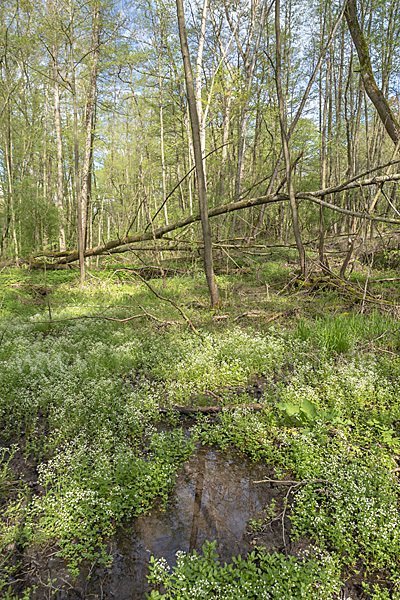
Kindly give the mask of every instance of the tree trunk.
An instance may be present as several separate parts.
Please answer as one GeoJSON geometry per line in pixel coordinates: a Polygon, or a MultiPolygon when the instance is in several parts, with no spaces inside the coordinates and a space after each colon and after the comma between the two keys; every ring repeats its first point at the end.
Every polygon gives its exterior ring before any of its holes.
{"type": "Polygon", "coordinates": [[[220,171],[219,192],[220,197],[223,202],[225,195],[225,189],[226,167],[228,155],[228,144],[230,128],[230,118],[232,98],[232,89],[233,88],[229,87],[225,100],[224,110],[223,125],[222,150],[220,171]]]}
{"type": "Polygon", "coordinates": [[[13,137],[11,113],[11,108],[9,105],[8,109],[7,118],[8,132],[4,134],[4,143],[6,167],[8,183],[8,204],[10,216],[11,228],[15,256],[17,264],[19,255],[18,244],[16,229],[15,204],[14,185],[13,149],[13,137]]]}
{"type": "MultiPolygon", "coordinates": [[[[258,52],[260,44],[266,16],[267,0],[264,0],[260,17],[260,23],[255,43],[251,60],[250,59],[251,38],[253,34],[253,25],[250,29],[249,36],[244,54],[245,77],[246,81],[245,94],[245,98],[241,113],[239,133],[238,155],[235,182],[235,199],[239,200],[241,193],[241,188],[245,167],[246,141],[250,94],[252,86],[255,70],[258,52]]],[[[255,8],[252,2],[252,7],[253,21],[255,21],[255,8]]]]}
{"type": "Polygon", "coordinates": [[[59,224],[59,245],[60,251],[64,251],[66,248],[66,244],[64,220],[63,199],[63,152],[62,145],[61,122],[60,103],[59,80],[57,58],[57,52],[58,50],[54,44],[52,49],[53,59],[54,96],[54,119],[56,135],[57,155],[57,201],[59,224]]]}
{"type": "Polygon", "coordinates": [[[373,74],[368,47],[357,18],[357,7],[356,0],[347,0],[345,15],[352,38],[357,51],[361,69],[361,74],[365,89],[370,99],[374,105],[385,128],[394,143],[397,143],[400,139],[400,126],[391,109],[383,93],[378,87],[373,74]]]}
{"type": "Polygon", "coordinates": [[[209,0],[203,0],[203,6],[201,24],[196,62],[195,79],[195,92],[197,111],[199,123],[199,131],[201,148],[203,160],[203,165],[205,184],[207,188],[205,154],[206,130],[206,115],[203,110],[202,95],[202,86],[201,75],[203,60],[203,56],[207,19],[209,3],[209,0]]]}
{"type": "Polygon", "coordinates": [[[73,102],[73,124],[74,146],[74,170],[75,184],[76,204],[77,242],[79,259],[80,277],[81,284],[85,281],[84,236],[82,206],[79,165],[79,143],[78,120],[78,109],[75,70],[73,42],[73,10],[71,0],[69,5],[70,17],[70,41],[69,56],[71,72],[71,90],[73,102]]]}
{"type": "MultiPolygon", "coordinates": [[[[320,186],[322,189],[326,187],[327,163],[327,122],[328,100],[331,93],[330,84],[330,79],[331,61],[328,57],[325,85],[325,90],[322,89],[322,76],[320,80],[320,107],[321,121],[320,125],[321,135],[320,162],[320,186]]],[[[319,215],[319,240],[318,244],[319,260],[321,266],[325,266],[324,247],[325,230],[324,219],[324,210],[323,206],[320,206],[319,215]]]]}
{"type": "Polygon", "coordinates": [[[100,15],[100,11],[99,7],[96,3],[93,8],[93,22],[91,50],[90,85],[86,106],[85,123],[85,135],[83,155],[82,160],[81,183],[81,210],[82,220],[83,248],[86,249],[86,230],[88,207],[88,197],[90,185],[89,180],[91,176],[91,163],[93,136],[94,119],[97,84],[97,69],[99,54],[99,43],[100,27],[99,23],[100,15]]]}
{"type": "Polygon", "coordinates": [[[286,119],[284,98],[282,89],[281,78],[281,42],[280,19],[280,0],[276,0],[275,7],[276,54],[276,63],[275,67],[276,73],[276,84],[279,108],[279,116],[281,132],[283,152],[285,161],[287,186],[292,216],[294,234],[299,255],[300,268],[303,275],[306,276],[306,259],[305,252],[300,233],[297,205],[293,183],[292,174],[290,153],[288,141],[287,121],[286,119]]]}
{"type": "Polygon", "coordinates": [[[163,109],[163,80],[161,68],[161,55],[158,55],[158,68],[159,90],[159,107],[160,129],[160,146],[161,156],[162,178],[162,202],[164,213],[165,222],[168,226],[169,221],[166,200],[166,170],[165,161],[164,138],[164,132],[163,109]]]}
{"type": "Polygon", "coordinates": [[[200,134],[199,121],[199,116],[197,110],[192,70],[189,52],[184,15],[183,0],[176,0],[179,31],[181,48],[184,66],[188,101],[191,124],[197,180],[199,203],[203,236],[204,250],[204,262],[205,272],[211,299],[211,303],[214,308],[219,302],[219,294],[214,273],[213,265],[211,231],[208,216],[207,195],[206,190],[200,134]]]}

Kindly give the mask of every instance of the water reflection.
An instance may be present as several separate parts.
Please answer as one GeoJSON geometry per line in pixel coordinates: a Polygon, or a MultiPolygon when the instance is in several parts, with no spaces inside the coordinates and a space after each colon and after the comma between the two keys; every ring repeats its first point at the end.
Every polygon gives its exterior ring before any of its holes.
{"type": "MultiPolygon", "coordinates": [[[[183,466],[177,478],[173,494],[165,511],[154,510],[151,514],[137,519],[133,525],[118,532],[111,544],[111,552],[115,558],[111,570],[98,569],[91,579],[86,590],[87,598],[97,598],[125,600],[143,600],[149,589],[146,577],[150,556],[165,557],[170,565],[175,564],[177,550],[190,552],[195,549],[200,550],[206,540],[217,540],[217,549],[222,559],[227,561],[234,555],[247,553],[252,547],[252,537],[248,533],[247,527],[250,519],[258,519],[264,516],[263,509],[271,504],[272,499],[278,500],[279,490],[265,484],[259,485],[252,482],[266,477],[266,468],[261,465],[253,464],[241,455],[227,455],[209,448],[197,450],[190,461],[183,466]]],[[[271,549],[282,547],[282,534],[279,521],[272,527],[267,528],[257,542],[271,549]]]]}

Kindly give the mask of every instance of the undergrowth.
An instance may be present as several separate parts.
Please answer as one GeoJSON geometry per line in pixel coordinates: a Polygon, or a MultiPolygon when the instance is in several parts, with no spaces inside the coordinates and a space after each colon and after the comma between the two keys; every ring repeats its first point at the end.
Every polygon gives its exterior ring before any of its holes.
{"type": "MultiPolygon", "coordinates": [[[[164,507],[180,466],[193,453],[196,443],[213,444],[224,450],[232,446],[275,470],[277,479],[287,477],[297,481],[290,514],[292,539],[308,539],[312,545],[311,555],[294,557],[264,553],[260,547],[246,558],[237,558],[229,565],[220,564],[212,543],[203,547],[203,554],[179,555],[177,565],[170,571],[163,561],[153,561],[149,568],[154,598],[337,598],[344,579],[361,572],[365,593],[372,599],[400,598],[400,530],[398,464],[400,449],[400,360],[396,355],[399,337],[396,317],[373,311],[368,314],[342,313],[291,320],[285,329],[276,323],[256,327],[245,319],[221,326],[211,313],[192,307],[199,280],[181,277],[152,283],[164,297],[177,298],[197,327],[199,336],[184,324],[164,326],[158,321],[175,321],[180,318],[172,304],[159,302],[143,284],[110,271],[80,290],[73,283],[71,274],[48,274],[46,285],[53,287],[50,295],[32,302],[31,283],[3,273],[0,330],[0,500],[2,511],[0,526],[0,589],[10,597],[29,598],[29,591],[17,588],[18,567],[13,560],[13,548],[50,548],[64,558],[72,574],[77,575],[83,563],[110,562],[106,543],[118,526],[156,506],[164,507]],[[222,412],[218,418],[198,417],[188,437],[171,411],[167,417],[168,429],[160,427],[161,409],[172,410],[174,405],[201,405],[211,392],[221,404],[238,405],[222,412]],[[110,316],[123,319],[143,307],[159,320],[140,318],[125,323],[79,317],[110,316]],[[257,376],[265,383],[257,412],[245,405],[255,402],[246,391],[257,376]],[[19,465],[34,464],[39,477],[35,488],[15,473],[19,465]]],[[[265,310],[278,296],[272,291],[265,310]]]]}

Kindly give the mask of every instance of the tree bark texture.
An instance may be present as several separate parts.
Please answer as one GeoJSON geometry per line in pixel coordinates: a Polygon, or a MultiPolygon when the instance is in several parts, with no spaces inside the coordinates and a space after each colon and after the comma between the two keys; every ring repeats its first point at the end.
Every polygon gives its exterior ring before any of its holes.
{"type": "Polygon", "coordinates": [[[66,242],[64,221],[63,200],[63,152],[62,143],[61,122],[60,101],[59,80],[57,56],[58,49],[54,43],[52,50],[53,56],[54,99],[54,121],[56,134],[57,156],[57,202],[59,222],[59,243],[60,251],[66,250],[66,242]]]}
{"type": "Polygon", "coordinates": [[[281,81],[281,42],[280,19],[280,1],[276,0],[275,5],[275,19],[276,41],[276,62],[275,67],[276,85],[279,109],[279,115],[283,152],[285,161],[287,185],[291,210],[293,229],[299,256],[300,267],[303,275],[306,276],[306,259],[305,250],[302,242],[299,224],[297,204],[293,183],[289,145],[289,141],[284,99],[281,81]]]}
{"type": "Polygon", "coordinates": [[[219,302],[219,294],[214,273],[213,264],[211,230],[208,217],[208,212],[207,197],[201,143],[199,121],[199,116],[197,110],[192,69],[190,59],[184,15],[183,0],[176,0],[179,31],[181,48],[184,66],[188,102],[194,151],[197,180],[199,204],[202,228],[204,248],[204,263],[205,273],[210,294],[211,304],[214,308],[219,302]]]}
{"type": "Polygon", "coordinates": [[[357,52],[360,64],[362,78],[367,94],[374,105],[385,128],[394,143],[397,143],[400,139],[400,126],[391,109],[388,102],[383,93],[377,85],[373,74],[369,51],[365,38],[358,21],[357,14],[357,5],[356,0],[347,0],[345,15],[349,29],[351,35],[357,52]]]}

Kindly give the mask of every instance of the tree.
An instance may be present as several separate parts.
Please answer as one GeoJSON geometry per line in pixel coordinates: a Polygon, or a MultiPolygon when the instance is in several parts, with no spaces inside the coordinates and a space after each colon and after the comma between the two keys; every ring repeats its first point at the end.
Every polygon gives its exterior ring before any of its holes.
{"type": "Polygon", "coordinates": [[[284,158],[285,162],[287,186],[292,216],[293,227],[297,248],[299,253],[300,267],[303,275],[305,276],[307,268],[305,251],[301,237],[298,214],[297,203],[293,184],[292,167],[289,146],[289,141],[284,99],[281,80],[281,42],[280,19],[280,0],[275,0],[275,21],[276,43],[276,55],[275,72],[278,102],[279,108],[279,117],[284,158]]]}
{"type": "Polygon", "coordinates": [[[213,267],[211,230],[208,217],[208,211],[206,185],[203,164],[202,146],[201,141],[199,121],[199,117],[197,109],[192,70],[189,51],[184,14],[183,0],[176,0],[179,32],[185,75],[186,86],[189,109],[196,170],[199,205],[203,235],[204,251],[204,265],[212,306],[216,306],[219,302],[219,294],[213,267]]]}
{"type": "Polygon", "coordinates": [[[395,117],[385,96],[376,83],[372,68],[368,46],[357,18],[357,5],[356,0],[347,0],[345,14],[348,26],[356,49],[360,64],[361,71],[361,75],[367,94],[374,105],[385,128],[388,134],[395,144],[399,143],[400,138],[400,125],[395,117]]]}

